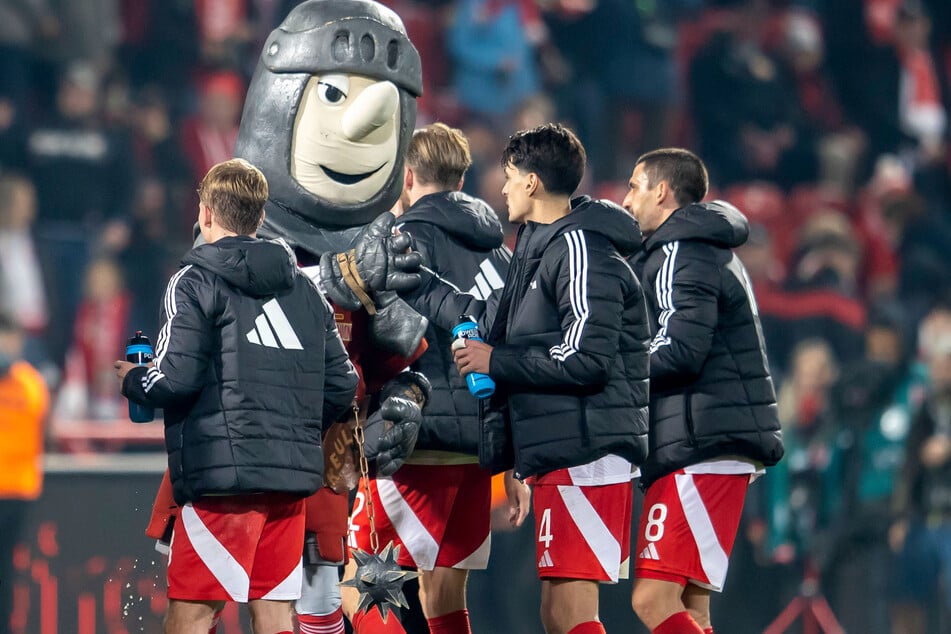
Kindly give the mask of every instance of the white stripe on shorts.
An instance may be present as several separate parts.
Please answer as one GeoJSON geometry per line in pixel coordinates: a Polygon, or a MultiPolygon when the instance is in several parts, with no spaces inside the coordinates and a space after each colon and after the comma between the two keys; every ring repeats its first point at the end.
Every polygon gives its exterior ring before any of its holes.
{"type": "Polygon", "coordinates": [[[250,581],[248,574],[204,524],[193,507],[191,503],[186,503],[181,510],[182,526],[194,550],[211,573],[234,601],[244,603],[248,601],[250,581]]]}
{"type": "Polygon", "coordinates": [[[303,576],[302,557],[286,578],[261,598],[265,600],[283,601],[296,600],[301,599],[301,595],[303,576]]]}
{"type": "Polygon", "coordinates": [[[575,486],[558,485],[558,490],[569,514],[590,548],[597,558],[601,566],[612,582],[617,582],[619,577],[621,564],[621,547],[583,492],[581,487],[575,486]]]}
{"type": "Polygon", "coordinates": [[[684,513],[697,547],[702,567],[706,575],[709,588],[715,591],[721,591],[726,577],[729,563],[728,558],[719,541],[709,515],[691,474],[676,474],[675,479],[681,503],[684,513]]]}
{"type": "Polygon", "coordinates": [[[379,496],[387,516],[395,529],[401,541],[418,567],[424,570],[430,570],[434,569],[439,549],[439,544],[430,534],[400,493],[395,483],[389,478],[379,478],[375,480],[379,496]]]}

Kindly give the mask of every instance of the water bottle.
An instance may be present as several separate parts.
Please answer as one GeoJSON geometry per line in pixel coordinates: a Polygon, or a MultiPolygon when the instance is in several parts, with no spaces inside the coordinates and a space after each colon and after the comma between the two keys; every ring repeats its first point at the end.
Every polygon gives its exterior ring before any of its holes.
{"type": "MultiPolygon", "coordinates": [[[[495,390],[495,382],[491,377],[485,374],[476,372],[470,372],[465,377],[468,388],[471,394],[477,398],[487,398],[493,394],[495,390]]],[[[454,340],[461,338],[477,341],[483,341],[478,329],[478,325],[472,316],[464,315],[459,318],[457,325],[453,327],[452,332],[454,340]]]]}
{"type": "MultiPolygon", "coordinates": [[[[153,361],[154,356],[154,352],[148,337],[143,334],[142,331],[136,331],[133,337],[129,339],[126,350],[126,360],[137,365],[143,366],[153,361]]],[[[141,405],[130,400],[129,403],[129,414],[131,421],[139,423],[154,421],[154,408],[141,405]]]]}

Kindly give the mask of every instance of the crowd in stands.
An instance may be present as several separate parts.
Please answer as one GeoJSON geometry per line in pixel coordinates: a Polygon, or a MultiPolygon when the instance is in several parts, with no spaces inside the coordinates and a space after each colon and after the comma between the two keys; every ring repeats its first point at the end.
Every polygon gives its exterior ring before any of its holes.
{"type": "MultiPolygon", "coordinates": [[[[575,127],[589,151],[584,191],[620,202],[635,158],[643,151],[674,144],[695,149],[710,166],[713,194],[738,206],[752,221],[750,241],[739,250],[755,289],[779,399],[788,456],[752,494],[743,541],[748,555],[733,582],[768,568],[785,581],[787,601],[810,565],[821,571],[835,611],[850,632],[926,631],[951,608],[951,200],[951,163],[947,124],[951,78],[951,4],[937,0],[390,0],[422,56],[425,95],[419,100],[419,125],[439,120],[465,130],[475,159],[464,189],[487,200],[504,217],[499,151],[514,130],[557,119],[575,127]]],[[[113,422],[124,415],[112,378],[112,363],[135,328],[155,335],[162,284],[191,242],[199,176],[232,153],[246,89],[265,38],[297,2],[282,0],[0,0],[0,309],[16,318],[29,337],[27,355],[54,385],[56,419],[113,422]]],[[[762,602],[762,610],[742,610],[754,629],[783,606],[762,602]]]]}

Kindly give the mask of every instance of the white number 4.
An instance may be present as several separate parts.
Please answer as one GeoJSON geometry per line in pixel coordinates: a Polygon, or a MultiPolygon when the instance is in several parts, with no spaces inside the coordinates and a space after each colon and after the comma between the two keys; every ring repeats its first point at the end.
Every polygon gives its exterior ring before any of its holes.
{"type": "Polygon", "coordinates": [[[551,532],[551,508],[546,508],[543,513],[539,525],[539,530],[538,541],[544,543],[546,549],[549,548],[549,544],[553,539],[551,532]]]}

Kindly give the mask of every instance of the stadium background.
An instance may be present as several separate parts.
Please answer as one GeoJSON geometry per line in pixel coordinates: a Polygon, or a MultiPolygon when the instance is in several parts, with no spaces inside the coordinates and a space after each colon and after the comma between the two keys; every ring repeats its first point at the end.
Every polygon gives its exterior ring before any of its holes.
{"type": "MultiPolygon", "coordinates": [[[[620,202],[636,155],[659,146],[681,145],[698,151],[710,166],[714,196],[734,202],[752,220],[751,241],[740,250],[756,289],[790,453],[785,463],[752,489],[724,598],[713,604],[719,632],[760,632],[798,592],[805,562],[816,562],[834,612],[856,632],[889,631],[889,608],[916,602],[926,610],[929,632],[950,626],[938,584],[914,585],[902,545],[888,538],[904,515],[902,473],[918,456],[904,451],[909,424],[930,387],[920,352],[944,348],[947,337],[920,341],[920,324],[934,306],[951,312],[951,168],[946,121],[951,70],[951,4],[941,0],[392,0],[423,60],[424,90],[417,123],[441,120],[466,131],[476,160],[464,186],[505,214],[498,157],[508,133],[553,119],[576,128],[588,148],[589,170],[581,190],[620,202]]],[[[163,607],[161,562],[142,532],[162,465],[160,426],[135,427],[125,419],[111,366],[133,328],[155,334],[161,290],[191,239],[196,184],[209,166],[231,155],[247,83],[266,35],[296,3],[283,0],[0,0],[0,309],[14,314],[29,334],[28,357],[48,379],[55,399],[48,428],[46,485],[17,556],[15,633],[156,631],[163,607]]],[[[499,528],[491,570],[472,579],[469,597],[476,631],[539,632],[531,529],[508,534],[499,528]]],[[[635,631],[628,583],[603,590],[603,616],[609,631],[635,631]]],[[[928,515],[938,528],[951,526],[951,517],[942,506],[928,515]]],[[[232,610],[223,631],[237,631],[232,610]]]]}

